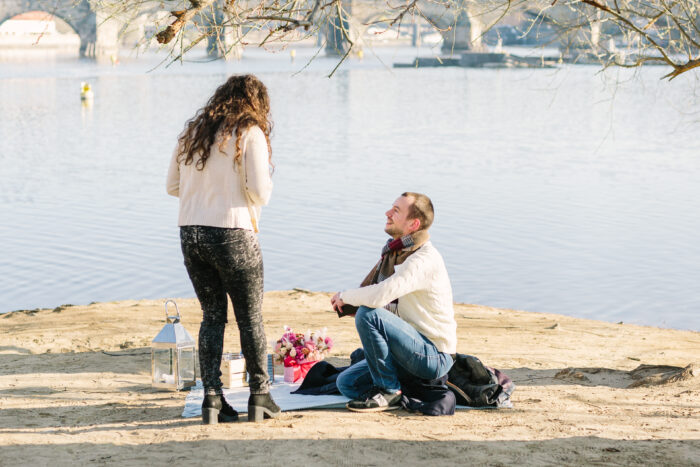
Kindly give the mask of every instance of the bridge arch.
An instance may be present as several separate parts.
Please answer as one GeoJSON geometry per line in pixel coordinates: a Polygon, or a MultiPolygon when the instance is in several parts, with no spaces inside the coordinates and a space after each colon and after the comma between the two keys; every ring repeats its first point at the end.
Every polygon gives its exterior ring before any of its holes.
{"type": "Polygon", "coordinates": [[[28,46],[33,49],[35,45],[42,49],[48,48],[57,49],[65,52],[69,51],[76,52],[79,47],[79,36],[72,26],[63,19],[48,12],[35,10],[7,18],[0,22],[0,38],[3,44],[12,49],[23,49],[28,46]],[[8,38],[17,34],[20,35],[9,40],[8,38]]]}
{"type": "Polygon", "coordinates": [[[85,57],[94,57],[98,55],[107,55],[118,52],[118,27],[109,21],[102,21],[98,29],[98,21],[102,20],[100,12],[95,11],[88,0],[1,0],[0,5],[0,24],[20,14],[32,11],[41,11],[46,12],[66,22],[80,37],[80,56],[85,57]]]}
{"type": "MultiPolygon", "coordinates": [[[[451,8],[447,8],[444,4],[424,0],[420,0],[417,5],[421,12],[438,30],[443,38],[442,51],[446,53],[461,52],[469,50],[478,50],[482,48],[481,37],[484,27],[481,16],[472,14],[468,7],[467,1],[463,0],[451,8]]],[[[351,15],[351,21],[345,26],[349,25],[352,39],[359,38],[367,27],[367,23],[387,15],[382,12],[377,12],[377,0],[351,0],[345,7],[351,15]]],[[[330,24],[325,29],[327,43],[326,48],[326,53],[343,52],[347,50],[342,36],[339,31],[339,19],[335,15],[330,24]]]]}

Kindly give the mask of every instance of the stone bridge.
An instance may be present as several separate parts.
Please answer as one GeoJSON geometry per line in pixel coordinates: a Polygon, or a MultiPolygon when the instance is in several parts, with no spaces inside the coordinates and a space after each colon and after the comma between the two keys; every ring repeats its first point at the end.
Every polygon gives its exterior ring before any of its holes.
{"type": "Polygon", "coordinates": [[[88,0],[1,0],[0,5],[0,24],[19,14],[31,11],[43,11],[51,14],[65,21],[80,36],[80,55],[84,57],[94,57],[100,55],[109,55],[118,52],[118,35],[121,24],[111,18],[106,12],[93,8],[88,0]]]}
{"type": "MultiPolygon", "coordinates": [[[[491,19],[480,10],[474,12],[475,5],[464,0],[456,0],[448,6],[429,0],[419,0],[416,6],[443,37],[442,51],[447,54],[458,53],[470,50],[481,50],[481,36],[486,26],[485,21],[491,19]]],[[[385,3],[379,0],[353,0],[343,2],[343,7],[352,17],[351,21],[344,23],[345,29],[350,32],[350,39],[362,48],[362,36],[370,23],[394,17],[401,11],[385,11],[384,7],[385,3]]],[[[344,54],[347,49],[347,43],[340,26],[341,22],[338,16],[333,16],[325,27],[327,53],[344,54]]],[[[410,12],[403,20],[404,25],[409,20],[410,12]]]]}
{"type": "MultiPolygon", "coordinates": [[[[80,37],[80,55],[86,57],[107,56],[119,52],[119,34],[124,25],[122,20],[112,17],[111,12],[99,8],[96,3],[89,0],[0,0],[0,24],[16,15],[35,10],[48,12],[65,21],[80,37]]],[[[443,52],[448,53],[481,48],[480,37],[484,27],[485,16],[472,14],[465,0],[457,0],[449,8],[429,0],[418,0],[418,6],[421,11],[437,28],[443,37],[443,52]]],[[[350,22],[345,24],[355,42],[361,47],[361,38],[370,23],[387,17],[384,7],[384,0],[343,0],[343,8],[352,15],[350,22]]],[[[348,48],[339,26],[341,20],[334,15],[323,29],[326,40],[326,53],[341,54],[348,48]]],[[[153,14],[163,10],[163,4],[159,2],[150,2],[147,14],[153,14]]],[[[212,27],[224,22],[223,14],[219,13],[209,20],[212,27]]],[[[221,38],[211,38],[209,45],[211,51],[221,44],[221,38]]],[[[225,35],[231,35],[229,30],[225,35]]]]}
{"type": "MultiPolygon", "coordinates": [[[[137,15],[152,20],[158,13],[167,15],[168,9],[164,8],[163,3],[158,1],[140,2],[136,17],[127,14],[115,15],[113,10],[102,8],[96,2],[89,0],[0,0],[0,24],[20,14],[31,11],[41,11],[49,13],[67,23],[80,38],[80,57],[88,57],[109,56],[113,54],[118,54],[120,42],[120,33],[128,23],[135,20],[137,15]]],[[[208,26],[213,26],[218,22],[223,21],[223,14],[217,14],[215,18],[198,18],[198,23],[202,24],[206,21],[208,26]]],[[[221,40],[213,36],[209,42],[209,50],[216,49],[221,40]]]]}

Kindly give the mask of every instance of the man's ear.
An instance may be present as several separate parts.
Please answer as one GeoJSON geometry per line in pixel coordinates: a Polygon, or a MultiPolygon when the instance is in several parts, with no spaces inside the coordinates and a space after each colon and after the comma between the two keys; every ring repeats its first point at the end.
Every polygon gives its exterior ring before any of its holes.
{"type": "Polygon", "coordinates": [[[417,218],[416,218],[412,220],[410,225],[411,231],[412,232],[414,232],[420,229],[420,220],[417,218]]]}

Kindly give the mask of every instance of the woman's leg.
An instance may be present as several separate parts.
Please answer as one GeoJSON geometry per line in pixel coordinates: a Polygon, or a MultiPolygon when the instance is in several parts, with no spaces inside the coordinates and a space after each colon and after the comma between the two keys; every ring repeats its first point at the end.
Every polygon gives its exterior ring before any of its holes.
{"type": "Polygon", "coordinates": [[[203,317],[199,332],[199,361],[202,380],[206,393],[221,393],[222,386],[220,369],[223,349],[224,333],[227,320],[227,300],[225,291],[217,270],[201,256],[200,245],[202,239],[202,228],[195,226],[181,227],[181,244],[185,265],[202,309],[203,317]]]}
{"type": "Polygon", "coordinates": [[[265,394],[269,392],[269,376],[267,372],[267,343],[263,324],[262,309],[264,272],[262,257],[257,237],[254,233],[246,230],[232,230],[224,251],[218,251],[214,259],[225,289],[231,298],[240,336],[241,349],[246,361],[251,394],[265,394]]]}

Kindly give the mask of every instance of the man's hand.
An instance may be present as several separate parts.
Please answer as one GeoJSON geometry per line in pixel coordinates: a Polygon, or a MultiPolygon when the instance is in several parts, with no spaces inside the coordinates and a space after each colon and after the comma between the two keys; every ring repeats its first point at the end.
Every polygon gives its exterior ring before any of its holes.
{"type": "Polygon", "coordinates": [[[331,299],[331,304],[333,309],[340,315],[342,312],[342,307],[344,304],[343,300],[340,297],[340,292],[337,292],[331,299]]]}
{"type": "Polygon", "coordinates": [[[355,316],[358,307],[346,304],[340,297],[340,292],[334,295],[331,299],[331,303],[332,307],[336,312],[340,318],[347,316],[355,316]],[[345,309],[342,308],[345,307],[345,309]]]}

